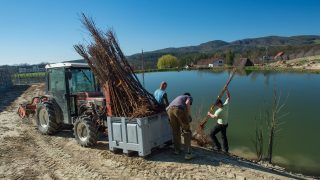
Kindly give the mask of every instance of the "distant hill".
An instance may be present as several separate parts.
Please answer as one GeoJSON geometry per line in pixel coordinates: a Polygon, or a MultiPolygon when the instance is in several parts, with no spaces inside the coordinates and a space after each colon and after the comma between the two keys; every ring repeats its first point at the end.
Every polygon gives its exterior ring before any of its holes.
{"type": "Polygon", "coordinates": [[[204,43],[203,43],[197,46],[191,46],[176,48],[167,48],[159,50],[147,52],[150,53],[185,53],[200,52],[204,53],[206,52],[210,52],[221,47],[228,45],[230,43],[228,43],[224,41],[218,40],[214,40],[216,41],[212,41],[204,43]]]}
{"type": "Polygon", "coordinates": [[[308,35],[310,36],[296,36],[288,37],[274,36],[270,36],[258,38],[250,38],[241,40],[237,40],[229,43],[221,40],[216,40],[203,43],[197,46],[191,46],[176,48],[167,48],[154,51],[150,51],[149,53],[187,53],[198,52],[202,53],[213,52],[219,50],[225,50],[232,47],[241,46],[246,47],[244,46],[255,47],[278,46],[297,46],[315,44],[319,44],[320,38],[320,36],[308,35]]]}
{"type": "Polygon", "coordinates": [[[306,45],[315,44],[319,43],[320,37],[320,36],[308,35],[304,35],[306,36],[294,36],[288,37],[274,36],[270,36],[258,38],[254,38],[239,40],[229,43],[232,45],[236,45],[255,46],[286,46],[290,45],[291,46],[295,46],[306,45]]]}
{"type": "MultiPolygon", "coordinates": [[[[207,58],[213,56],[222,56],[227,51],[231,51],[235,53],[237,57],[247,57],[251,59],[256,62],[261,61],[262,56],[266,55],[273,56],[280,51],[283,51],[288,59],[298,58],[307,56],[320,55],[320,36],[314,35],[304,35],[300,36],[293,36],[289,37],[275,36],[271,36],[255,38],[249,38],[235,41],[231,42],[226,42],[221,40],[217,40],[211,41],[194,46],[179,47],[177,48],[172,47],[148,52],[144,52],[144,60],[146,68],[155,68],[158,58],[165,54],[171,54],[176,56],[180,59],[182,64],[191,62],[196,63],[196,61],[203,58],[207,58]]],[[[141,67],[141,53],[127,56],[129,62],[137,68],[141,67]]]]}

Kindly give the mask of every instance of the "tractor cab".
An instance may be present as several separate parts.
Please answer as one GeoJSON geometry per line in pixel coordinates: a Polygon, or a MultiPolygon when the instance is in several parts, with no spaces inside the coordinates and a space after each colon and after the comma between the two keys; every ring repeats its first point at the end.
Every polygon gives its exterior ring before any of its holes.
{"type": "Polygon", "coordinates": [[[46,75],[46,95],[39,97],[33,97],[31,103],[27,104],[19,104],[18,113],[21,118],[31,117],[35,116],[35,122],[39,130],[42,134],[51,135],[59,131],[62,125],[73,125],[73,127],[75,138],[80,145],[85,146],[90,146],[95,144],[98,138],[98,130],[105,132],[107,129],[106,124],[107,115],[111,115],[111,108],[106,102],[106,97],[109,105],[110,99],[108,88],[105,84],[104,89],[104,93],[102,93],[88,64],[82,63],[58,63],[56,64],[50,64],[46,65],[47,72],[46,75]]]}
{"type": "Polygon", "coordinates": [[[94,75],[91,70],[88,64],[82,63],[59,63],[55,64],[48,64],[46,67],[48,75],[47,76],[47,82],[46,86],[47,90],[47,95],[53,99],[58,106],[61,115],[61,119],[63,124],[73,124],[78,116],[83,112],[88,103],[92,102],[98,102],[103,103],[104,97],[102,93],[96,83],[94,75]]]}

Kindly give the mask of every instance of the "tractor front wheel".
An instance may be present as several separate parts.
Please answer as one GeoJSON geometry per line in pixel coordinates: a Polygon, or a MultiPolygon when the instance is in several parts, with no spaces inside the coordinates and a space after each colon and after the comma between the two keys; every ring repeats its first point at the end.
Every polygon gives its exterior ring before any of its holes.
{"type": "Polygon", "coordinates": [[[82,146],[87,147],[95,145],[98,139],[98,130],[93,121],[89,117],[85,116],[80,116],[76,121],[74,125],[74,135],[77,142],[82,146]]]}
{"type": "Polygon", "coordinates": [[[56,114],[53,107],[53,104],[46,102],[42,104],[39,104],[37,111],[36,121],[38,128],[38,129],[42,134],[51,135],[58,131],[59,127],[59,125],[56,120],[56,114]]]}

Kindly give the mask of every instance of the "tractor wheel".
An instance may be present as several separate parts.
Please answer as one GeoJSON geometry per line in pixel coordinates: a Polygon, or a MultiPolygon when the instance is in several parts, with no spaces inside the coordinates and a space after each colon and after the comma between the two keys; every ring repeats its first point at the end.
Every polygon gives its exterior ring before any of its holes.
{"type": "Polygon", "coordinates": [[[75,138],[80,145],[86,147],[92,146],[96,144],[98,137],[98,130],[93,121],[87,116],[80,116],[76,121],[74,125],[74,134],[75,138]]]}
{"type": "Polygon", "coordinates": [[[39,131],[43,134],[47,135],[51,135],[58,131],[60,124],[57,123],[56,118],[56,114],[54,110],[53,104],[49,102],[44,102],[46,103],[40,104],[38,106],[36,117],[36,121],[38,128],[39,131]]]}

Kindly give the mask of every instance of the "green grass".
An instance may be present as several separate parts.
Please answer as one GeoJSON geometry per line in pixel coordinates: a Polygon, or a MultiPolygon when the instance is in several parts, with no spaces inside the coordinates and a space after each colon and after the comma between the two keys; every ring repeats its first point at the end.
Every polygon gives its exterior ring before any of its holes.
{"type": "Polygon", "coordinates": [[[175,68],[167,68],[165,69],[147,69],[143,71],[144,70],[136,70],[135,73],[137,74],[142,73],[145,72],[143,73],[150,72],[159,72],[174,71],[179,71],[183,69],[175,68]]]}
{"type": "Polygon", "coordinates": [[[155,72],[160,72],[175,71],[192,70],[206,70],[217,71],[217,72],[232,68],[233,67],[200,67],[196,68],[194,67],[192,68],[187,69],[181,68],[173,68],[157,69],[147,69],[143,71],[141,70],[136,70],[135,73],[140,74],[138,73],[155,72]]]}
{"type": "Polygon", "coordinates": [[[297,66],[301,66],[309,62],[307,61],[309,60],[300,60],[302,61],[298,61],[296,64],[297,66]]]}
{"type": "Polygon", "coordinates": [[[320,40],[314,40],[314,43],[319,44],[320,44],[320,40]]]}
{"type": "Polygon", "coordinates": [[[36,72],[34,73],[18,73],[13,75],[14,78],[29,78],[40,77],[44,77],[46,76],[46,72],[36,72]]]}

